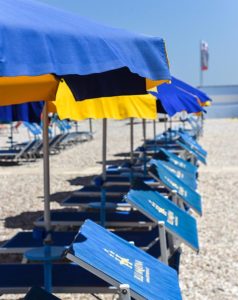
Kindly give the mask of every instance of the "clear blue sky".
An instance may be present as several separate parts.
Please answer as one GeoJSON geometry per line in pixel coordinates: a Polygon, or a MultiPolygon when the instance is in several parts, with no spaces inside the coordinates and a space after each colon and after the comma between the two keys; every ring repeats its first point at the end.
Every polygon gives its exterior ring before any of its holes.
{"type": "Polygon", "coordinates": [[[204,73],[204,85],[234,84],[238,84],[238,0],[128,0],[38,0],[76,13],[110,26],[124,28],[133,31],[161,37],[165,39],[172,73],[175,76],[185,81],[194,85],[199,85],[199,66],[200,62],[199,51],[199,41],[203,39],[208,42],[210,59],[209,62],[209,70],[204,73]]]}

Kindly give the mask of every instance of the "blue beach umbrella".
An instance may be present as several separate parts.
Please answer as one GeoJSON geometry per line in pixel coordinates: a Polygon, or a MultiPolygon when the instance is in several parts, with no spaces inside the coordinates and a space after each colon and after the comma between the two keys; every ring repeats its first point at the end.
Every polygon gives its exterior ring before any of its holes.
{"type": "Polygon", "coordinates": [[[182,90],[183,90],[189,93],[198,97],[200,102],[205,105],[206,105],[206,102],[211,102],[212,100],[207,94],[200,90],[178,79],[174,77],[172,77],[172,81],[173,85],[174,85],[182,90]]]}
{"type": "Polygon", "coordinates": [[[77,100],[81,100],[102,97],[121,95],[145,94],[148,87],[154,85],[153,81],[163,82],[171,79],[168,66],[167,56],[163,39],[144,35],[135,34],[125,30],[108,27],[71,13],[31,0],[0,0],[1,12],[0,18],[1,44],[0,62],[1,60],[0,79],[1,103],[28,101],[45,100],[45,98],[39,98],[40,91],[32,91],[28,94],[32,80],[40,79],[48,74],[47,80],[51,82],[53,88],[48,91],[46,98],[54,99],[56,90],[60,79],[66,83],[77,100]],[[5,87],[20,81],[21,87],[21,97],[5,87]],[[26,78],[18,78],[26,75],[26,78]],[[24,84],[28,80],[28,85],[24,84]]]}
{"type": "Polygon", "coordinates": [[[0,122],[5,123],[11,123],[10,130],[10,135],[9,140],[10,138],[11,148],[13,145],[13,127],[12,122],[18,121],[22,121],[30,123],[38,123],[38,125],[41,121],[41,116],[44,104],[44,102],[32,102],[27,103],[19,104],[4,106],[0,106],[0,122]]]}
{"type": "Polygon", "coordinates": [[[183,90],[179,88],[172,83],[170,84],[163,84],[156,88],[158,90],[156,91],[151,91],[151,94],[155,96],[159,101],[157,101],[158,112],[163,112],[163,111],[169,115],[170,116],[172,116],[179,112],[186,111],[187,113],[191,113],[204,112],[204,110],[198,102],[198,98],[194,95],[183,90]]]}
{"type": "Polygon", "coordinates": [[[44,104],[44,102],[28,102],[30,103],[16,104],[17,105],[0,106],[0,121],[3,122],[9,123],[17,121],[22,121],[32,123],[38,123],[38,125],[41,121],[41,116],[44,104]]]}
{"type": "MultiPolygon", "coordinates": [[[[84,101],[85,99],[115,96],[120,95],[132,95],[145,94],[147,89],[162,82],[166,82],[171,79],[168,64],[164,41],[160,38],[131,33],[125,30],[107,27],[80,17],[74,14],[31,0],[0,0],[1,11],[0,18],[1,45],[0,58],[0,92],[1,96],[0,105],[6,105],[40,100],[49,101],[55,99],[58,86],[67,84],[76,100],[84,101]],[[97,87],[92,92],[92,83],[97,87]],[[115,87],[108,90],[108,86],[115,87]]],[[[45,104],[43,113],[44,123],[44,200],[44,218],[47,235],[46,242],[50,241],[50,209],[49,160],[47,118],[47,108],[45,104]]],[[[51,282],[47,282],[47,289],[50,290],[51,282]]],[[[122,104],[126,105],[126,101],[122,104]]]]}

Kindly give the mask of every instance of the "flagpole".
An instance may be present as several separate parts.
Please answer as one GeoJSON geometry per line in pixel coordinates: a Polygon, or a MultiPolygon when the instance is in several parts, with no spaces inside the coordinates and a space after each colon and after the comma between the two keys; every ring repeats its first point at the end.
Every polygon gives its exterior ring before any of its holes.
{"type": "Polygon", "coordinates": [[[201,49],[202,45],[202,41],[199,42],[199,47],[200,61],[199,65],[200,73],[200,87],[204,86],[203,85],[203,76],[202,63],[202,59],[201,55],[202,57],[201,49]]]}

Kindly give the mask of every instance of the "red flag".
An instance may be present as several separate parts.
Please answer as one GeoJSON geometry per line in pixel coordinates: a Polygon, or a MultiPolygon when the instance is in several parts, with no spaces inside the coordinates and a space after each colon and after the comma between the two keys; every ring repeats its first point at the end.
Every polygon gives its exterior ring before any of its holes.
{"type": "Polygon", "coordinates": [[[203,71],[208,70],[208,64],[209,56],[208,47],[208,43],[204,41],[201,41],[200,48],[201,65],[201,70],[203,71]]]}

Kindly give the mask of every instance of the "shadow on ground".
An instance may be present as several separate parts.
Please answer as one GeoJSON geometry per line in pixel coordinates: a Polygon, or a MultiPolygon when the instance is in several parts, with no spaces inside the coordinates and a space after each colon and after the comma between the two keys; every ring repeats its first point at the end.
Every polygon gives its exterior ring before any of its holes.
{"type": "MultiPolygon", "coordinates": [[[[19,228],[25,230],[32,230],[34,227],[34,221],[39,218],[43,215],[43,211],[32,211],[30,212],[24,212],[18,215],[8,217],[5,219],[4,226],[7,228],[19,228]]],[[[78,210],[75,209],[59,209],[55,210],[55,209],[51,211],[53,212],[66,211],[74,212],[78,210]]]]}

